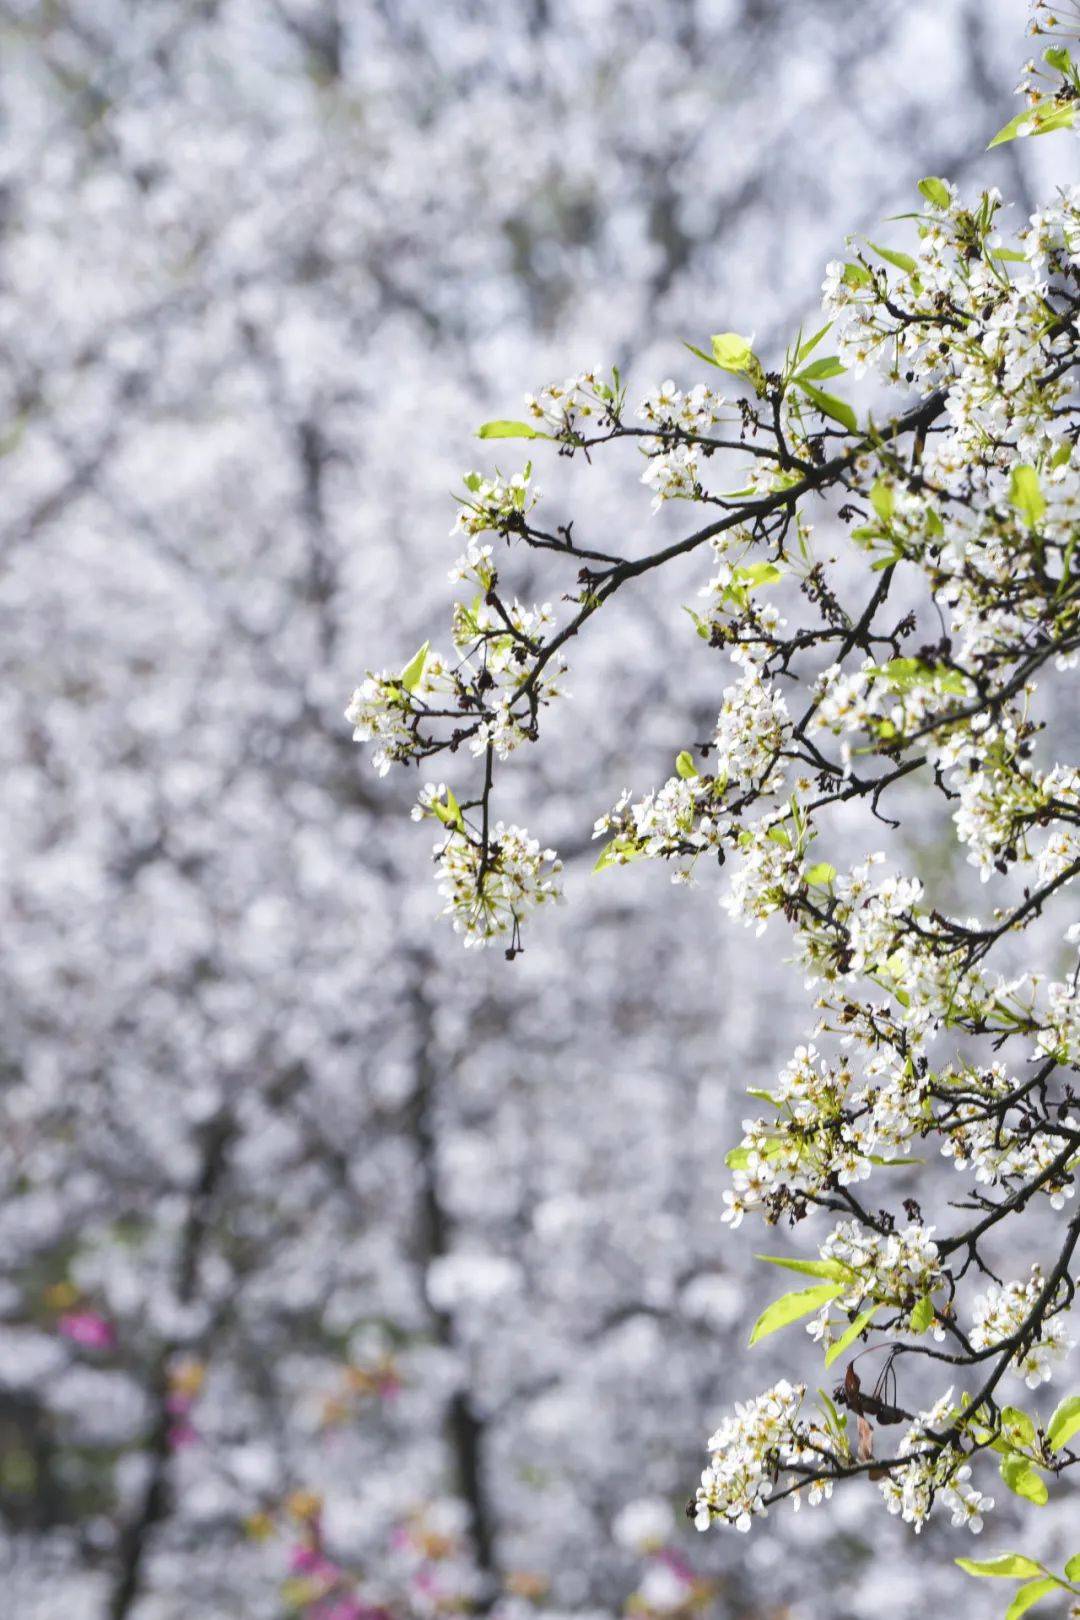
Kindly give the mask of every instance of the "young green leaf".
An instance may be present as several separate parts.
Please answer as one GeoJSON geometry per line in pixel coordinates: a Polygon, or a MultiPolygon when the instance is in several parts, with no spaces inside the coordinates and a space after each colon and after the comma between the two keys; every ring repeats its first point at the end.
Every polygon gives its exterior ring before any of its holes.
{"type": "Polygon", "coordinates": [[[875,482],[870,491],[870,499],[872,507],[882,522],[888,522],[893,515],[895,508],[895,493],[893,487],[883,479],[879,478],[875,482]]]}
{"type": "Polygon", "coordinates": [[[1071,1581],[1075,1581],[1080,1580],[1080,1553],[1069,1558],[1064,1567],[1065,1576],[1071,1581]]]}
{"type": "Polygon", "coordinates": [[[1031,136],[1046,134],[1062,128],[1071,128],[1076,118],[1076,108],[1072,105],[1062,105],[1050,98],[1029,107],[1010,120],[995,136],[988,145],[988,150],[1017,138],[1022,131],[1031,136]]]}
{"type": "Polygon", "coordinates": [[[916,259],[905,253],[885,248],[867,239],[870,247],[882,258],[897,268],[907,273],[911,273],[917,269],[916,259]]]}
{"type": "Polygon", "coordinates": [[[1049,1493],[1046,1485],[1028,1458],[1019,1453],[1014,1452],[1002,1457],[999,1469],[1002,1480],[1013,1493],[1040,1506],[1047,1502],[1049,1493]]]}
{"type": "Polygon", "coordinates": [[[601,872],[614,865],[621,865],[640,857],[641,852],[632,841],[619,836],[603,847],[593,869],[594,873],[601,872]]]}
{"type": "Polygon", "coordinates": [[[752,590],[761,586],[776,583],[784,577],[781,569],[771,562],[763,561],[737,567],[732,570],[732,583],[728,590],[734,592],[752,590]]]}
{"type": "Polygon", "coordinates": [[[835,1361],[851,1347],[869,1324],[879,1307],[876,1303],[861,1312],[851,1324],[839,1340],[830,1346],[826,1353],[825,1360],[826,1367],[831,1367],[835,1361]]]}
{"type": "Polygon", "coordinates": [[[1005,1612],[1004,1620],[1017,1620],[1039,1601],[1054,1592],[1061,1590],[1061,1584],[1055,1577],[1046,1577],[1030,1582],[1019,1588],[1005,1612]]]}
{"type": "Polygon", "coordinates": [[[1012,470],[1009,487],[1009,499],[1011,504],[1025,519],[1029,528],[1033,527],[1045,513],[1046,503],[1040,487],[1038,476],[1034,468],[1028,465],[1016,465],[1012,470]]]}
{"type": "Polygon", "coordinates": [[[714,357],[703,350],[689,343],[684,341],[684,346],[695,356],[711,366],[715,366],[718,364],[714,357]]]}
{"type": "Polygon", "coordinates": [[[853,408],[847,403],[807,382],[803,377],[795,377],[794,381],[821,413],[839,422],[850,431],[856,431],[857,419],[853,408]]]}
{"type": "Polygon", "coordinates": [[[1007,1406],[1002,1409],[1002,1424],[1006,1439],[1014,1445],[1033,1446],[1036,1436],[1035,1425],[1030,1417],[1020,1409],[1013,1406],[1007,1406]]]}
{"type": "Polygon", "coordinates": [[[496,439],[537,439],[551,437],[524,422],[509,420],[495,420],[483,424],[478,430],[476,436],[481,440],[496,439]]]}
{"type": "Polygon", "coordinates": [[[430,647],[430,641],[425,641],[404,669],[400,678],[401,684],[405,691],[412,692],[419,683],[423,675],[430,647]]]}
{"type": "Polygon", "coordinates": [[[844,1291],[845,1283],[828,1282],[812,1288],[792,1292],[782,1296],[767,1307],[754,1324],[749,1341],[750,1346],[802,1317],[812,1313],[844,1291]]]}
{"type": "Polygon", "coordinates": [[[1043,1567],[1025,1555],[1013,1552],[1000,1554],[985,1560],[974,1560],[964,1557],[955,1559],[956,1564],[971,1575],[981,1577],[1016,1578],[1045,1575],[1043,1567]]]}
{"type": "Polygon", "coordinates": [[[736,333],[729,332],[712,335],[711,340],[713,362],[721,369],[733,374],[746,376],[760,395],[765,385],[764,371],[759,360],[752,350],[750,340],[736,333]]]}
{"type": "Polygon", "coordinates": [[[932,1299],[929,1295],[925,1295],[918,1302],[911,1312],[910,1323],[912,1330],[918,1333],[923,1333],[929,1328],[935,1317],[935,1311],[932,1299]]]}
{"type": "Polygon", "coordinates": [[[836,356],[826,356],[810,363],[799,372],[795,380],[823,380],[846,372],[846,368],[836,356]]]}
{"type": "Polygon", "coordinates": [[[806,883],[812,886],[818,886],[825,887],[834,880],[837,874],[836,868],[829,863],[823,861],[816,863],[804,872],[803,876],[806,883]]]}
{"type": "Polygon", "coordinates": [[[830,321],[823,326],[809,339],[801,345],[796,354],[796,363],[800,364],[809,356],[830,330],[834,323],[830,321]]]}
{"type": "Polygon", "coordinates": [[[855,261],[845,262],[843,280],[846,285],[852,288],[870,286],[873,282],[873,278],[865,266],[855,261]]]}
{"type": "Polygon", "coordinates": [[[1058,1406],[1051,1417],[1047,1427],[1047,1439],[1053,1449],[1059,1450],[1065,1447],[1069,1441],[1080,1429],[1080,1395],[1074,1395],[1064,1399],[1058,1406]]]}
{"type": "Polygon", "coordinates": [[[754,357],[750,340],[732,332],[712,335],[711,339],[713,360],[716,365],[737,374],[746,372],[754,357]]]}
{"type": "Polygon", "coordinates": [[[947,182],[937,177],[929,176],[919,181],[918,189],[925,199],[933,205],[943,209],[949,206],[950,194],[947,182]]]}
{"type": "Polygon", "coordinates": [[[447,788],[445,803],[433,799],[431,808],[436,817],[445,825],[456,831],[465,832],[464,819],[458,802],[452,790],[447,788]]]}
{"type": "Polygon", "coordinates": [[[792,1271],[816,1277],[842,1281],[851,1277],[851,1268],[835,1260],[807,1260],[758,1254],[754,1257],[766,1263],[779,1266],[792,1271]]]}
{"type": "Polygon", "coordinates": [[[683,750],[677,756],[675,762],[676,771],[679,777],[687,780],[696,778],[699,774],[694,764],[693,758],[689,751],[683,750]]]}

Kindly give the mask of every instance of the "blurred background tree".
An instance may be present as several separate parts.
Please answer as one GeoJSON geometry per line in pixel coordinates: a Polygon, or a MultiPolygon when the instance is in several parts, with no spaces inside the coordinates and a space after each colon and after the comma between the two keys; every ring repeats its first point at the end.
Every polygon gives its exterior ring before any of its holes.
{"type": "MultiPolygon", "coordinates": [[[[1016,2],[741,0],[532,0],[519,6],[368,0],[3,0],[0,189],[3,481],[0,628],[4,920],[0,1246],[0,1570],[19,1620],[424,1616],[461,1607],[525,1614],[910,1615],[924,1588],[900,1529],[847,1507],[830,1534],[784,1516],[752,1547],[693,1542],[674,1516],[768,1280],[695,1215],[694,1189],[715,1174],[741,1113],[744,1078],[787,1055],[800,1013],[765,954],[725,940],[711,894],[671,907],[662,874],[589,881],[592,853],[569,847],[574,909],[547,921],[515,968],[465,957],[432,921],[433,889],[403,811],[410,784],[376,794],[340,714],[356,676],[424,638],[442,611],[441,566],[472,425],[585,357],[649,380],[672,371],[681,338],[733,324],[766,349],[816,309],[822,268],[846,232],[907,206],[918,175],[1002,179],[1016,197],[1056,155],[1015,149],[971,163],[1010,107],[1024,14],[1016,2]]],[[[667,676],[664,650],[684,636],[677,595],[642,598],[577,661],[576,745],[542,763],[553,841],[624,786],[623,736],[659,768],[716,698],[667,676]]],[[[646,501],[597,472],[576,504],[614,528],[650,523],[646,501]]],[[[997,1598],[955,1576],[966,1614],[996,1613],[997,1598]]],[[[935,1560],[935,1597],[955,1590],[935,1560]]]]}

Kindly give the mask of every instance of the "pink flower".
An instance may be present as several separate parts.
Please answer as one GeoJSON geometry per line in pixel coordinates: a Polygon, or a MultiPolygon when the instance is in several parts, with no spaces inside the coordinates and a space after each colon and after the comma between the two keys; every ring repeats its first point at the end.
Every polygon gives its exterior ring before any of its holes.
{"type": "Polygon", "coordinates": [[[97,1350],[111,1350],[117,1343],[114,1329],[101,1315],[92,1311],[75,1311],[61,1315],[56,1326],[60,1334],[82,1347],[97,1350]]]}
{"type": "Polygon", "coordinates": [[[174,1450],[182,1449],[197,1442],[199,1437],[195,1428],[185,1420],[181,1420],[172,1424],[169,1429],[167,1438],[170,1447],[174,1450]]]}
{"type": "Polygon", "coordinates": [[[309,1576],[327,1582],[335,1581],[342,1575],[340,1568],[328,1560],[318,1548],[304,1545],[293,1548],[289,1558],[289,1568],[291,1573],[309,1576]]]}
{"type": "Polygon", "coordinates": [[[673,1549],[663,1549],[657,1554],[658,1560],[664,1564],[679,1578],[688,1584],[693,1584],[696,1578],[693,1570],[680,1553],[673,1549]]]}
{"type": "Polygon", "coordinates": [[[345,1596],[319,1603],[315,1608],[309,1611],[310,1620],[375,1620],[385,1611],[376,1610],[364,1605],[355,1596],[345,1596]]]}

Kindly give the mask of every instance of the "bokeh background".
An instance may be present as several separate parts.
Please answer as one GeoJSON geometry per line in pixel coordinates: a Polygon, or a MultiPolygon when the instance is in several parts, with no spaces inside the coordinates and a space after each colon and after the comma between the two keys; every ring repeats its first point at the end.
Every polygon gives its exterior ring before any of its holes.
{"type": "MultiPolygon", "coordinates": [[[[591,873],[590,825],[625,785],[648,788],[714,716],[727,671],[701,654],[679,606],[701,583],[692,573],[627,601],[574,655],[573,700],[542,757],[513,773],[530,827],[567,853],[569,907],[540,919],[519,962],[465,953],[436,915],[427,833],[407,820],[414,781],[377,780],[341,717],[364,669],[398,666],[446,621],[454,489],[469,466],[492,464],[475,424],[519,411],[522,393],[595,362],[620,364],[635,392],[694,364],[679,344],[731,326],[770,355],[815,314],[823,267],[846,235],[910,207],[922,174],[1001,184],[1020,219],[1065,153],[983,147],[1007,117],[1025,45],[1022,0],[207,0],[0,0],[0,821],[1,827],[0,1612],[19,1620],[416,1620],[474,1607],[505,1617],[901,1620],[932,1598],[977,1618],[998,1612],[1001,1594],[952,1570],[956,1535],[935,1524],[917,1541],[860,1485],[816,1512],[774,1514],[749,1537],[695,1534],[680,1516],[721,1408],[785,1372],[818,1376],[797,1331],[748,1355],[746,1327],[776,1283],[752,1257],[760,1235],[720,1225],[723,1155],[738,1129],[744,1084],[766,1084],[807,1027],[806,999],[776,945],[729,929],[712,886],[675,894],[661,872],[591,873]],[[312,1605],[325,1572],[305,1554],[316,1518],[341,1584],[335,1608],[312,1605]]],[[[625,463],[539,479],[617,548],[664,527],[625,463]]],[[[1027,1539],[1057,1557],[1077,1505],[1065,1491],[1027,1539]]]]}

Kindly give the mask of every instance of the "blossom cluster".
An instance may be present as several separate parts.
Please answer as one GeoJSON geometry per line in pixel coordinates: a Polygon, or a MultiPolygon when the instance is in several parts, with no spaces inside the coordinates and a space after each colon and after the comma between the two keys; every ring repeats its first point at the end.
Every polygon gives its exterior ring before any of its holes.
{"type": "Polygon", "coordinates": [[[553,849],[544,848],[521,827],[496,822],[487,847],[469,832],[460,811],[451,802],[444,785],[428,785],[421,793],[414,815],[440,820],[447,834],[434,845],[439,891],[445,902],[443,915],[448,916],[467,947],[483,947],[509,936],[512,948],[517,943],[521,922],[527,911],[562,900],[561,863],[553,849]]]}
{"type": "MultiPolygon", "coordinates": [[[[975,1349],[987,1349],[1003,1343],[1020,1333],[1044,1291],[1045,1280],[1036,1264],[1026,1282],[1012,1281],[1002,1285],[993,1283],[973,1302],[970,1340],[975,1349]]],[[[1052,1379],[1055,1365],[1063,1359],[1073,1347],[1074,1341],[1069,1337],[1067,1323],[1060,1314],[1043,1318],[1035,1341],[1020,1346],[1010,1361],[1010,1370],[1032,1390],[1052,1379]]]]}
{"type": "Polygon", "coordinates": [[[441,656],[428,650],[419,676],[414,682],[388,672],[368,675],[354,692],[344,715],[353,729],[353,741],[377,744],[371,760],[379,775],[386,775],[392,763],[407,763],[414,757],[417,720],[429,700],[436,701],[453,692],[454,683],[441,656]]]}
{"type": "MultiPolygon", "coordinates": [[[[921,1301],[928,1300],[946,1281],[932,1228],[914,1222],[886,1234],[870,1230],[853,1220],[840,1223],[821,1246],[821,1258],[838,1262],[852,1275],[851,1286],[836,1301],[848,1314],[858,1312],[873,1303],[896,1307],[905,1323],[921,1301]]],[[[813,1338],[829,1342],[828,1307],[817,1323],[811,1325],[813,1338]]]]}
{"type": "Polygon", "coordinates": [[[530,418],[556,437],[575,441],[586,425],[595,426],[614,425],[617,420],[619,397],[618,377],[615,373],[611,384],[602,377],[602,367],[598,365],[560,383],[544,385],[536,394],[525,394],[524,400],[530,418]]]}
{"type": "MultiPolygon", "coordinates": [[[[694,1501],[694,1520],[697,1530],[705,1530],[718,1521],[748,1532],[753,1518],[765,1516],[778,1475],[785,1467],[820,1460],[812,1446],[827,1443],[827,1437],[817,1425],[799,1418],[806,1387],[782,1380],[761,1395],[735,1407],[709,1439],[710,1465],[703,1471],[694,1501]]],[[[828,1482],[812,1486],[808,1494],[811,1505],[832,1493],[828,1482]]]]}
{"type": "Polygon", "coordinates": [[[908,1459],[902,1467],[891,1470],[878,1486],[890,1513],[898,1515],[919,1534],[937,1499],[950,1510],[954,1527],[966,1526],[975,1534],[982,1530],[984,1514],[994,1509],[994,1501],[969,1484],[971,1469],[955,1445],[939,1446],[934,1438],[946,1430],[953,1416],[953,1392],[951,1387],[933,1406],[919,1415],[903,1436],[898,1447],[898,1457],[908,1459]]]}
{"type": "Polygon", "coordinates": [[[657,511],[665,501],[676,499],[699,499],[702,493],[701,484],[703,451],[698,441],[707,436],[712,426],[722,420],[726,404],[724,398],[701,383],[683,393],[670,378],[646,394],[636,413],[639,419],[656,428],[656,436],[649,435],[642,440],[641,448],[649,460],[640,478],[653,492],[653,510],[657,511]]]}
{"type": "Polygon", "coordinates": [[[1057,1122],[1059,1130],[1041,1128],[1041,1120],[1012,1106],[1012,1099],[1021,1096],[1023,1089],[999,1060],[978,1071],[963,1067],[942,1073],[944,1093],[936,1109],[937,1128],[941,1134],[941,1152],[961,1171],[971,1170],[978,1184],[991,1187],[1016,1177],[1036,1184],[1054,1209],[1063,1209],[1076,1190],[1067,1162],[1069,1137],[1061,1133],[1080,1132],[1080,1118],[1068,1112],[1057,1122]],[[949,1089],[955,1089],[958,1095],[951,1098],[949,1089]]]}
{"type": "Polygon", "coordinates": [[[540,489],[532,484],[531,462],[522,472],[513,474],[507,479],[497,473],[487,478],[474,471],[465,476],[464,483],[470,495],[461,501],[455,522],[450,532],[452,537],[463,534],[470,538],[488,532],[507,533],[519,529],[528,513],[534,508],[540,498],[540,489]]]}

